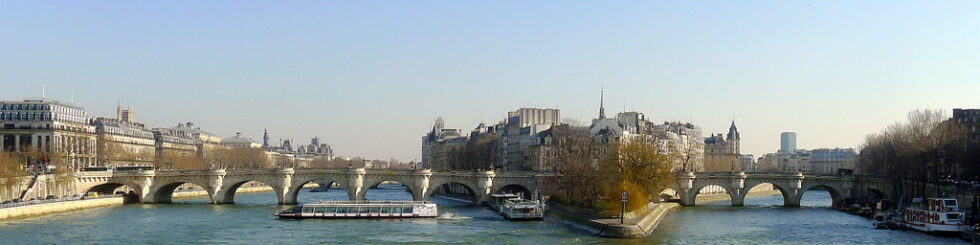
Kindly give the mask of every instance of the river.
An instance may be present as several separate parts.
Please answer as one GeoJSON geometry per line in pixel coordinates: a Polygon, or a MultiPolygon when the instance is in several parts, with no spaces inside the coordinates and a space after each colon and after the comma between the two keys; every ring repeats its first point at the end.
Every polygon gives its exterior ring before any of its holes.
{"type": "MultiPolygon", "coordinates": [[[[0,223],[0,244],[179,244],[196,243],[239,244],[937,244],[964,243],[961,239],[936,237],[915,232],[875,230],[867,219],[830,209],[830,196],[824,191],[808,191],[800,208],[781,208],[781,196],[751,197],[745,200],[746,207],[735,208],[727,207],[727,202],[675,209],[648,238],[631,240],[596,238],[572,224],[551,218],[538,222],[508,222],[489,209],[443,198],[432,198],[439,205],[440,217],[433,219],[377,220],[278,220],[271,214],[276,208],[274,193],[238,194],[234,205],[210,205],[205,198],[177,200],[175,204],[124,205],[48,215],[0,223]]],[[[411,196],[399,185],[383,185],[378,189],[370,189],[367,194],[368,199],[410,200],[411,196]]],[[[312,193],[305,189],[299,196],[301,202],[320,200],[346,200],[346,193],[340,188],[326,192],[312,193]]]]}

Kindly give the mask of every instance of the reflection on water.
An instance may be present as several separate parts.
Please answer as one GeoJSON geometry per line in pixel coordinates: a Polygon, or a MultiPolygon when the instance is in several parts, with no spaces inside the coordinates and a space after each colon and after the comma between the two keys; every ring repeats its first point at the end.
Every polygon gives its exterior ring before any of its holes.
{"type": "MultiPolygon", "coordinates": [[[[4,244],[63,244],[67,243],[138,244],[224,243],[237,244],[317,243],[334,244],[472,244],[694,244],[809,244],[816,243],[915,244],[960,242],[953,238],[937,238],[918,233],[872,229],[870,222],[863,218],[817,206],[828,206],[830,197],[824,190],[803,199],[804,208],[781,208],[782,196],[751,197],[747,199],[745,208],[732,208],[726,203],[707,204],[702,207],[684,208],[672,212],[648,238],[631,240],[595,238],[573,225],[551,218],[538,222],[508,222],[491,210],[441,198],[432,198],[439,206],[440,216],[433,219],[343,220],[278,220],[271,214],[277,207],[274,193],[238,194],[235,205],[209,205],[206,198],[177,200],[180,204],[129,205],[92,209],[0,223],[0,236],[4,244]]],[[[390,199],[411,200],[411,194],[398,185],[383,185],[378,189],[368,190],[367,197],[374,200],[390,199]]],[[[320,200],[346,200],[344,189],[332,189],[327,192],[312,193],[305,190],[298,196],[301,202],[320,200]]]]}

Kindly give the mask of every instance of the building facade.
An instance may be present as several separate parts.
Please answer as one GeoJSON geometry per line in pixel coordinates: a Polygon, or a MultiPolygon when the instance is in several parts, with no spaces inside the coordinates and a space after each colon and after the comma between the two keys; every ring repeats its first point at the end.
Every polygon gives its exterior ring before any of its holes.
{"type": "Polygon", "coordinates": [[[26,164],[39,164],[27,162],[27,152],[34,151],[53,153],[58,153],[60,160],[66,161],[70,168],[76,169],[97,164],[96,158],[97,140],[95,127],[89,124],[89,119],[85,110],[81,107],[70,104],[41,99],[29,99],[21,101],[0,101],[0,146],[5,151],[9,152],[26,164]]]}
{"type": "Polygon", "coordinates": [[[960,125],[964,131],[961,137],[961,141],[965,148],[967,147],[980,145],[980,109],[965,109],[955,108],[953,110],[952,121],[960,125]]]}
{"type": "Polygon", "coordinates": [[[171,155],[196,155],[198,150],[197,143],[195,139],[185,131],[177,130],[173,128],[154,128],[150,131],[154,133],[156,156],[159,159],[171,155]]]}
{"type": "Polygon", "coordinates": [[[422,167],[434,170],[454,170],[462,165],[461,158],[462,151],[468,142],[467,136],[461,133],[461,129],[449,129],[445,128],[445,121],[440,117],[436,119],[432,128],[426,135],[422,137],[422,167]]]}
{"type": "Polygon", "coordinates": [[[560,110],[549,108],[519,108],[521,109],[509,112],[501,139],[505,148],[504,147],[505,162],[500,167],[505,170],[522,170],[531,171],[530,155],[526,151],[530,146],[536,142],[537,134],[552,127],[561,123],[560,110]]]}
{"type": "Polygon", "coordinates": [[[705,149],[705,171],[710,172],[737,171],[745,171],[742,159],[740,153],[740,135],[733,120],[726,138],[722,133],[714,134],[704,139],[705,149]]]}
{"type": "Polygon", "coordinates": [[[127,117],[108,118],[100,117],[93,119],[91,124],[95,127],[98,141],[99,166],[109,167],[130,166],[152,166],[156,155],[156,140],[153,132],[140,123],[133,122],[133,115],[131,110],[127,117]],[[118,118],[124,118],[125,120],[119,120],[118,118]]]}
{"type": "Polygon", "coordinates": [[[832,149],[826,148],[810,150],[810,157],[807,163],[812,173],[825,174],[831,175],[845,173],[856,170],[859,156],[853,148],[834,148],[832,149]]]}

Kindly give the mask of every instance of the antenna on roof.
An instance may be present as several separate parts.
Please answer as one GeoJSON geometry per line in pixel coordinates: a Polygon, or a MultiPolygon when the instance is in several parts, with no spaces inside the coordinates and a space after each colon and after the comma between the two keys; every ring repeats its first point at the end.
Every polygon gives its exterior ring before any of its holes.
{"type": "Polygon", "coordinates": [[[45,84],[42,84],[42,100],[46,99],[45,98],[45,84]]]}

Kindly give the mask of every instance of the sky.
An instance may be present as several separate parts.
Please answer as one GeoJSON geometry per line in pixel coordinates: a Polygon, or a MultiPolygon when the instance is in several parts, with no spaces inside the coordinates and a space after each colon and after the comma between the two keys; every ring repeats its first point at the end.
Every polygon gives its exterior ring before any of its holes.
{"type": "Polygon", "coordinates": [[[306,143],[315,135],[333,147],[337,155],[408,161],[420,159],[421,138],[431,127],[436,116],[445,118],[447,128],[474,129],[480,122],[497,123],[510,111],[523,107],[560,108],[563,117],[588,122],[598,114],[600,88],[604,88],[606,112],[640,111],[655,121],[691,121],[708,133],[726,132],[733,119],[741,134],[742,153],[760,155],[779,149],[779,132],[796,131],[798,148],[859,147],[867,134],[877,132],[917,109],[980,108],[980,1],[766,1],[744,2],[690,1],[189,1],[0,1],[0,100],[19,100],[29,97],[44,97],[82,105],[91,116],[114,116],[116,103],[135,108],[135,119],[151,127],[173,126],[186,121],[226,137],[239,132],[259,141],[265,128],[275,143],[284,138],[306,143]]]}

